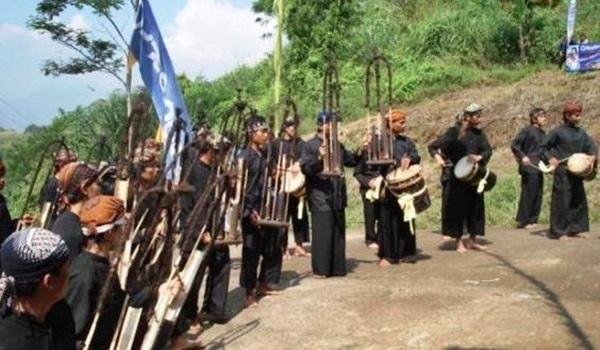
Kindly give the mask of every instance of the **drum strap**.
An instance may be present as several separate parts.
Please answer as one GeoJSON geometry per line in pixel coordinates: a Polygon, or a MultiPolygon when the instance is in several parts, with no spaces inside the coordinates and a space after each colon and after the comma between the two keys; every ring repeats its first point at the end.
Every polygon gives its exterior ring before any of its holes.
{"type": "Polygon", "coordinates": [[[484,177],[480,180],[477,189],[477,193],[479,194],[483,193],[484,190],[487,183],[487,179],[490,173],[490,170],[486,168],[486,173],[484,177]]]}
{"type": "Polygon", "coordinates": [[[299,203],[297,207],[297,219],[302,221],[304,209],[305,203],[305,196],[301,196],[299,199],[299,203]]]}
{"type": "Polygon", "coordinates": [[[383,183],[383,177],[379,177],[375,179],[377,180],[376,187],[373,189],[369,189],[365,194],[366,199],[367,199],[372,202],[374,202],[380,199],[381,187],[383,183]]]}
{"type": "Polygon", "coordinates": [[[404,222],[409,222],[411,234],[415,235],[414,234],[414,228],[413,221],[417,216],[416,210],[414,204],[414,199],[419,196],[425,193],[427,186],[424,186],[422,189],[415,193],[409,194],[410,193],[405,193],[397,195],[392,192],[397,198],[397,201],[404,214],[404,222]]]}

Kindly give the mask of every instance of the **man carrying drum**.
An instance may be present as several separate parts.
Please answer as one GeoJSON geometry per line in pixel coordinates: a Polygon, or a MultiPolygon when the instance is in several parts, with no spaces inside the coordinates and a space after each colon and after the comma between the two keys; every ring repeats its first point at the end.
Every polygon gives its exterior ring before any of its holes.
{"type": "MultiPolygon", "coordinates": [[[[298,175],[301,171],[299,164],[300,156],[305,143],[297,133],[298,121],[293,117],[289,117],[284,120],[279,137],[271,143],[272,155],[272,159],[279,159],[279,152],[287,157],[291,162],[288,176],[298,175]]],[[[303,246],[303,243],[309,242],[309,227],[307,211],[305,206],[301,205],[303,195],[292,194],[289,198],[288,211],[288,220],[291,218],[293,228],[295,245],[293,249],[293,255],[301,257],[305,257],[310,255],[303,246]]],[[[285,259],[290,257],[287,247],[288,245],[288,230],[285,228],[282,242],[285,259]]]]}
{"type": "MultiPolygon", "coordinates": [[[[441,152],[439,148],[444,142],[448,142],[447,137],[452,136],[445,132],[435,140],[428,144],[428,152],[435,160],[437,164],[441,169],[440,182],[442,189],[441,200],[442,198],[441,209],[441,228],[442,240],[446,241],[453,239],[447,234],[448,230],[448,216],[447,211],[449,199],[448,194],[449,182],[452,164],[449,161],[446,155],[441,152]]],[[[463,112],[457,113],[454,118],[454,126],[460,128],[462,124],[463,116],[463,112]]]]}
{"type": "Polygon", "coordinates": [[[464,157],[469,165],[485,167],[492,155],[492,151],[485,134],[478,126],[481,122],[481,114],[483,107],[477,104],[471,104],[464,110],[462,124],[451,127],[441,137],[438,147],[439,151],[446,156],[453,165],[448,186],[448,201],[447,214],[448,220],[447,224],[448,230],[447,234],[456,240],[456,250],[460,253],[464,253],[469,249],[481,250],[485,248],[477,243],[475,237],[485,235],[485,216],[484,193],[471,183],[460,179],[455,174],[455,169],[458,162],[464,157]],[[466,225],[469,238],[461,239],[466,225]]]}
{"type": "Polygon", "coordinates": [[[549,238],[568,240],[569,236],[573,237],[586,238],[585,232],[589,231],[588,206],[583,181],[585,177],[589,177],[597,166],[597,157],[598,149],[591,137],[578,125],[581,119],[582,107],[577,101],[567,101],[564,106],[563,115],[563,124],[550,131],[547,137],[541,146],[544,155],[554,170],[553,186],[551,202],[549,238]],[[576,156],[583,154],[584,170],[581,174],[575,171],[579,164],[571,165],[571,157],[575,160],[582,159],[576,156]],[[569,160],[568,166],[563,165],[565,160],[569,160]]]}
{"type": "Polygon", "coordinates": [[[513,141],[511,145],[511,149],[519,165],[519,173],[521,176],[521,194],[516,218],[517,224],[517,228],[524,228],[528,229],[536,227],[541,208],[543,192],[543,173],[537,166],[540,160],[541,153],[540,146],[545,136],[545,132],[543,128],[546,123],[546,113],[544,109],[540,108],[534,108],[529,112],[530,121],[530,125],[522,129],[513,141]]]}
{"type": "MultiPolygon", "coordinates": [[[[396,264],[401,262],[414,263],[416,252],[416,238],[411,221],[405,221],[404,211],[400,206],[399,197],[390,188],[386,188],[385,195],[382,201],[381,208],[381,232],[379,242],[379,267],[386,267],[393,263],[396,264]]],[[[383,169],[381,174],[385,177],[390,172],[398,168],[402,171],[407,171],[411,165],[420,164],[420,158],[414,142],[409,138],[403,135],[405,130],[406,118],[406,114],[402,111],[398,109],[392,109],[389,114],[391,130],[394,134],[393,145],[393,153],[396,163],[383,169]]],[[[372,187],[376,186],[373,178],[370,185],[372,187]]]]}

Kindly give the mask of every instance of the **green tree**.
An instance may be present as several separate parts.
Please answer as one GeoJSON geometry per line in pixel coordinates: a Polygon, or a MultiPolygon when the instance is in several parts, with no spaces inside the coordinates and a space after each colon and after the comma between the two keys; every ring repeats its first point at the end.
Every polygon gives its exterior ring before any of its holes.
{"type": "Polygon", "coordinates": [[[124,58],[127,53],[128,43],[113,17],[114,12],[122,9],[124,5],[123,0],[41,0],[36,7],[36,13],[29,18],[28,27],[33,30],[48,34],[52,40],[72,50],[77,56],[66,59],[48,59],[43,63],[42,72],[46,75],[56,76],[65,74],[74,75],[96,72],[103,72],[111,75],[126,87],[126,81],[122,72],[124,65],[124,58]],[[84,29],[70,27],[61,19],[61,15],[70,9],[81,10],[91,10],[94,15],[104,22],[103,26],[109,30],[108,38],[98,37],[97,34],[84,29]]]}

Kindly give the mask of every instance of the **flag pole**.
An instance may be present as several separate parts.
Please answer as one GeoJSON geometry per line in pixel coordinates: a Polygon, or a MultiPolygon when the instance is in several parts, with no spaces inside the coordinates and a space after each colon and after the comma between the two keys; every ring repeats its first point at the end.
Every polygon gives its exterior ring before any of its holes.
{"type": "Polygon", "coordinates": [[[273,6],[275,11],[277,14],[277,28],[273,58],[275,74],[274,91],[274,105],[277,107],[275,113],[274,128],[278,130],[280,123],[278,111],[279,108],[281,89],[282,55],[282,42],[284,15],[284,0],[274,0],[273,6]]]}

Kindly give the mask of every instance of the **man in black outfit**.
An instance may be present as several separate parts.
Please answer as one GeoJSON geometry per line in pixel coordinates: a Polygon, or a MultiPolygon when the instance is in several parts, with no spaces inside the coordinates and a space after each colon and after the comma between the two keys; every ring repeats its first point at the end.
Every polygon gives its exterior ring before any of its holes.
{"type": "Polygon", "coordinates": [[[482,107],[476,104],[471,104],[464,110],[462,126],[454,126],[448,129],[438,140],[439,150],[446,155],[453,165],[450,171],[448,194],[449,201],[447,209],[448,225],[448,235],[456,240],[456,249],[459,253],[463,253],[470,249],[480,250],[485,248],[476,242],[475,237],[485,235],[485,216],[484,193],[478,193],[477,187],[456,178],[454,174],[454,168],[460,159],[467,155],[469,162],[477,163],[481,166],[486,166],[493,153],[485,134],[478,126],[480,124],[482,107]],[[470,237],[462,240],[465,226],[470,237]]]}
{"type": "MultiPolygon", "coordinates": [[[[436,162],[441,169],[440,182],[442,189],[442,193],[441,197],[442,201],[441,206],[441,232],[443,241],[452,239],[448,234],[448,224],[449,218],[447,212],[449,198],[448,194],[450,174],[452,165],[449,161],[446,155],[441,152],[440,147],[441,143],[444,139],[443,137],[439,137],[428,145],[428,152],[436,161],[436,162]]],[[[455,121],[454,126],[460,128],[462,124],[463,112],[459,112],[455,117],[455,121]]]]}
{"type": "Polygon", "coordinates": [[[246,132],[248,143],[240,155],[244,160],[247,173],[243,213],[242,218],[242,235],[243,239],[242,256],[242,264],[240,278],[240,284],[245,290],[245,307],[255,306],[258,302],[257,298],[262,296],[279,294],[280,292],[272,288],[273,284],[279,283],[282,265],[282,254],[279,228],[259,226],[261,204],[263,189],[266,177],[270,176],[268,166],[267,151],[269,136],[269,130],[264,118],[259,116],[253,116],[246,123],[246,132]],[[260,274],[258,272],[260,262],[260,274]]]}
{"type": "Polygon", "coordinates": [[[38,228],[31,228],[11,234],[2,245],[1,254],[1,262],[3,270],[2,280],[0,284],[5,287],[0,292],[0,350],[43,350],[72,349],[61,345],[59,340],[63,338],[74,338],[74,334],[56,333],[65,328],[54,328],[54,322],[64,322],[65,320],[56,319],[52,320],[47,317],[49,311],[59,300],[63,298],[67,287],[69,272],[69,254],[67,246],[60,236],[44,229],[38,228]]]}
{"type": "MultiPolygon", "coordinates": [[[[61,201],[65,204],[66,210],[58,216],[50,229],[60,235],[68,246],[72,265],[81,265],[80,259],[86,259],[81,255],[84,239],[80,218],[80,213],[85,201],[100,194],[100,188],[96,181],[99,172],[84,164],[73,162],[64,166],[56,175],[62,194],[61,201]]],[[[73,311],[67,301],[64,299],[57,302],[49,313],[48,318],[53,321],[52,332],[57,333],[73,334],[72,338],[63,338],[59,341],[64,343],[64,348],[71,349],[76,348],[76,326],[73,315],[80,311],[73,311]]]]}
{"type": "Polygon", "coordinates": [[[368,248],[373,249],[379,249],[377,235],[380,218],[380,201],[367,198],[367,193],[371,188],[372,180],[377,178],[381,175],[379,167],[367,164],[368,158],[368,152],[362,152],[358,158],[354,172],[354,176],[360,185],[359,189],[363,205],[363,212],[365,232],[365,243],[368,248]]]}
{"type": "Polygon", "coordinates": [[[541,209],[543,192],[543,173],[537,166],[541,158],[541,151],[540,146],[545,136],[545,132],[543,128],[546,123],[546,113],[544,109],[540,108],[535,108],[529,112],[530,121],[530,125],[522,129],[513,141],[511,145],[511,149],[519,165],[519,173],[521,176],[521,193],[516,220],[518,228],[523,228],[530,229],[536,227],[541,209]]]}
{"type": "Polygon", "coordinates": [[[553,185],[551,201],[549,238],[555,238],[568,241],[569,237],[586,238],[589,227],[588,208],[583,178],[569,172],[563,162],[559,161],[569,157],[575,153],[584,153],[588,155],[588,160],[595,169],[597,165],[597,157],[598,149],[592,138],[578,125],[581,120],[582,106],[577,102],[569,101],[565,103],[563,114],[563,124],[550,131],[547,137],[541,146],[543,154],[550,164],[554,168],[553,185]]]}
{"type": "MultiPolygon", "coordinates": [[[[208,271],[207,282],[202,310],[203,318],[219,321],[226,321],[226,305],[231,265],[229,246],[225,245],[214,245],[207,257],[208,261],[208,271]]],[[[186,192],[181,197],[181,220],[185,228],[191,212],[206,190],[212,175],[219,146],[211,136],[207,136],[206,140],[200,141],[196,147],[198,156],[191,164],[191,171],[188,177],[188,183],[194,187],[193,192],[186,192]]],[[[196,324],[198,313],[198,302],[200,285],[204,276],[199,273],[196,277],[182,311],[182,315],[191,321],[192,325],[196,324]]],[[[198,235],[194,231],[185,234],[198,235]]],[[[190,230],[187,226],[185,230],[190,230]]]]}
{"type": "MultiPolygon", "coordinates": [[[[416,247],[416,232],[414,232],[414,218],[409,221],[405,221],[405,213],[403,209],[400,205],[398,197],[387,188],[381,206],[381,229],[378,254],[380,259],[379,266],[384,267],[402,262],[409,263],[415,263],[416,247]]],[[[388,166],[384,166],[382,170],[382,176],[384,177],[390,172],[397,168],[404,170],[408,169],[410,165],[419,164],[421,160],[414,142],[406,136],[402,135],[405,130],[406,118],[406,114],[402,111],[398,109],[392,109],[389,114],[391,130],[394,135],[393,144],[393,154],[396,161],[394,165],[388,166]]]]}
{"type": "Polygon", "coordinates": [[[73,261],[69,278],[69,288],[65,299],[72,308],[77,338],[81,344],[85,341],[91,328],[98,305],[102,303],[102,309],[89,345],[90,349],[108,349],[117,326],[119,318],[125,297],[125,293],[121,288],[116,274],[110,275],[112,253],[116,250],[124,235],[122,228],[126,223],[124,216],[125,211],[122,201],[113,196],[101,195],[86,201],[80,213],[81,221],[85,237],[84,249],[73,261]],[[102,296],[102,291],[106,283],[110,284],[107,295],[102,296]],[[112,278],[109,282],[108,276],[112,278]]]}
{"type": "MultiPolygon", "coordinates": [[[[301,153],[305,143],[297,134],[298,122],[293,118],[287,118],[283,123],[280,137],[276,139],[271,143],[272,157],[276,161],[279,157],[279,152],[281,149],[281,154],[286,156],[288,160],[288,164],[292,164],[291,170],[300,172],[299,161],[301,153]]],[[[303,246],[303,243],[309,242],[309,227],[307,211],[305,205],[300,213],[298,212],[300,201],[305,199],[290,194],[288,206],[288,222],[291,217],[294,234],[295,247],[293,249],[293,254],[302,257],[310,255],[303,246]]],[[[284,229],[282,243],[285,257],[289,256],[287,249],[288,243],[288,230],[284,229]]]]}
{"type": "MultiPolygon", "coordinates": [[[[346,275],[345,239],[345,209],[347,202],[347,198],[345,180],[343,176],[333,176],[322,174],[324,167],[323,159],[327,152],[328,143],[323,141],[331,131],[331,121],[334,116],[325,112],[320,112],[317,118],[318,132],[312,139],[307,142],[302,152],[300,163],[301,168],[306,177],[306,184],[309,200],[309,209],[311,213],[311,225],[313,232],[312,255],[312,265],[313,273],[316,277],[321,278],[346,275]]],[[[344,166],[355,166],[357,156],[349,152],[348,153],[340,143],[338,158],[340,162],[339,166],[342,171],[344,166]]]]}
{"type": "Polygon", "coordinates": [[[41,191],[38,203],[41,211],[43,211],[45,203],[50,203],[51,205],[52,212],[48,213],[50,215],[47,221],[48,226],[51,226],[59,212],[59,208],[57,208],[60,204],[59,200],[60,194],[60,186],[57,177],[58,172],[66,165],[69,163],[77,161],[77,157],[74,152],[64,149],[60,149],[53,160],[54,173],[46,181],[41,191]]]}

